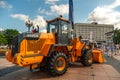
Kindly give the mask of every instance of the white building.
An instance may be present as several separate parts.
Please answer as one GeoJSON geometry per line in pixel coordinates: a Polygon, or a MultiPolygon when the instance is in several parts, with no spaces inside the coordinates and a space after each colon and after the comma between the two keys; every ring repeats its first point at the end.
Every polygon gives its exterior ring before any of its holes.
{"type": "Polygon", "coordinates": [[[105,34],[106,33],[114,30],[114,26],[113,25],[103,24],[99,24],[95,22],[91,23],[75,23],[74,29],[74,33],[76,36],[77,37],[81,36],[80,35],[85,39],[90,39],[90,33],[92,35],[92,39],[95,41],[100,42],[105,42],[107,40],[105,34]]]}

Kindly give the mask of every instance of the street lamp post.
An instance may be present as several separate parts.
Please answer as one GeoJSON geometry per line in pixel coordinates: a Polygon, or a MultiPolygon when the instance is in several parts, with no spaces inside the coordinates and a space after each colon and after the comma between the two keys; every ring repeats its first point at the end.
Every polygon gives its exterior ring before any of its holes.
{"type": "Polygon", "coordinates": [[[33,26],[33,22],[28,19],[29,20],[25,22],[25,24],[28,28],[28,33],[30,33],[30,27],[33,26]]]}

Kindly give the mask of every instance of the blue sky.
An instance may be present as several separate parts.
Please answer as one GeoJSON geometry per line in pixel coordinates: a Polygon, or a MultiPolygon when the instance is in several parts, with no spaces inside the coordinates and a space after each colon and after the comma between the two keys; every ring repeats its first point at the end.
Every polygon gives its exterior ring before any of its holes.
{"type": "MultiPolygon", "coordinates": [[[[33,21],[35,25],[39,25],[41,30],[44,30],[45,26],[46,25],[45,20],[49,20],[60,15],[61,14],[66,18],[68,19],[68,0],[0,0],[0,29],[16,29],[20,31],[21,32],[25,32],[27,29],[24,24],[27,19],[29,19],[33,21]]],[[[78,22],[82,23],[85,22],[91,22],[94,20],[100,23],[107,24],[112,24],[116,26],[114,27],[119,27],[120,17],[120,0],[74,0],[74,19],[75,23],[78,22]]]]}

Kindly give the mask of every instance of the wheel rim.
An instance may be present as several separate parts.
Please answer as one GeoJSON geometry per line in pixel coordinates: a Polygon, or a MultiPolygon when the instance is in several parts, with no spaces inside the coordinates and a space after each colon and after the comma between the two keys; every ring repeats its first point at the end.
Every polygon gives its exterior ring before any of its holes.
{"type": "Polygon", "coordinates": [[[92,63],[93,59],[93,57],[91,53],[89,55],[88,62],[91,63],[92,63]]]}
{"type": "Polygon", "coordinates": [[[64,69],[66,65],[66,62],[64,58],[62,57],[61,57],[57,59],[56,62],[56,69],[59,71],[65,70],[64,69]]]}

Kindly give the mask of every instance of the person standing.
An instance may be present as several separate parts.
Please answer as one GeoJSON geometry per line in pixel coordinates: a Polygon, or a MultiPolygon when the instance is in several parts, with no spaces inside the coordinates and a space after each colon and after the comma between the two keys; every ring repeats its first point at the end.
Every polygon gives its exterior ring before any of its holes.
{"type": "Polygon", "coordinates": [[[119,44],[116,44],[116,51],[115,55],[119,54],[119,44]]]}
{"type": "Polygon", "coordinates": [[[81,41],[82,37],[80,34],[79,39],[81,43],[82,41],[82,39],[81,41]]]}
{"type": "Polygon", "coordinates": [[[107,47],[107,53],[108,57],[111,56],[111,48],[110,43],[107,47]]]}
{"type": "Polygon", "coordinates": [[[33,26],[32,29],[32,33],[35,33],[35,30],[33,26]]]}
{"type": "Polygon", "coordinates": [[[115,52],[115,47],[114,43],[112,44],[111,45],[111,57],[113,57],[113,55],[115,52]]]}

